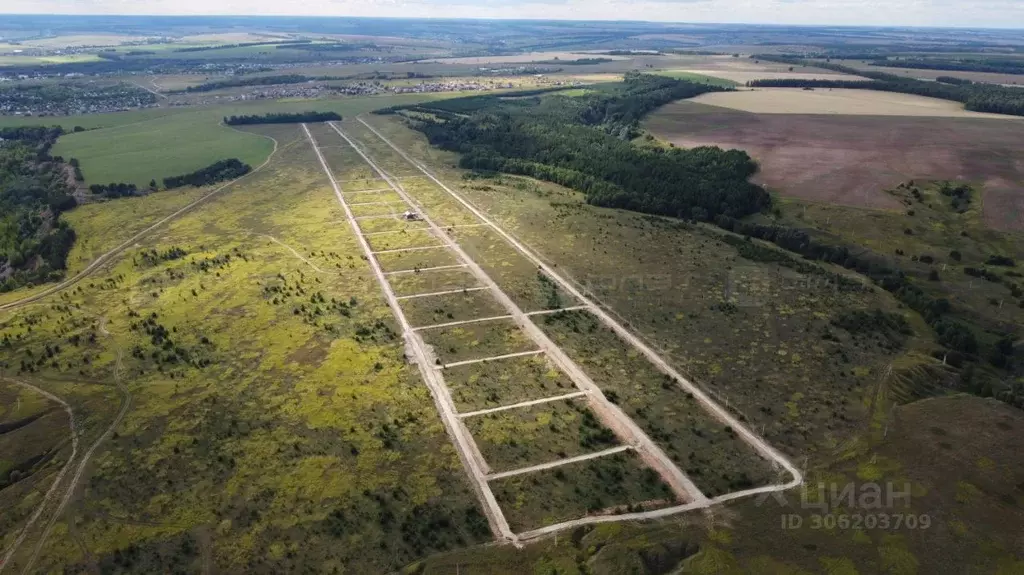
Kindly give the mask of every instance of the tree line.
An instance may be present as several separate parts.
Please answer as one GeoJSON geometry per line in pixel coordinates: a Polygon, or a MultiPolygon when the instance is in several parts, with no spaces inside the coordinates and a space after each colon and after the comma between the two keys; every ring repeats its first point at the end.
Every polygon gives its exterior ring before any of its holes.
{"type": "MultiPolygon", "coordinates": [[[[206,167],[187,174],[163,178],[164,189],[172,189],[189,185],[199,187],[233,179],[240,177],[252,171],[251,166],[236,158],[218,161],[206,167]]],[[[119,183],[93,184],[89,186],[89,190],[92,194],[110,199],[134,196],[141,194],[137,184],[120,182],[119,183]]],[[[157,185],[155,179],[150,181],[148,190],[157,191],[157,185]]]]}
{"type": "Polygon", "coordinates": [[[236,158],[218,161],[211,165],[188,174],[163,178],[163,183],[166,190],[189,185],[197,187],[234,179],[243,176],[251,171],[252,167],[236,158]]]}
{"type": "Polygon", "coordinates": [[[131,183],[111,183],[107,184],[93,184],[89,186],[90,193],[107,198],[112,199],[124,197],[128,197],[138,195],[138,189],[136,185],[131,183]]]}
{"type": "Polygon", "coordinates": [[[335,112],[322,112],[309,111],[297,113],[269,113],[261,115],[251,115],[231,116],[223,118],[224,123],[228,125],[276,124],[287,123],[308,123],[332,121],[342,121],[342,116],[335,112]]]}
{"type": "Polygon", "coordinates": [[[298,45],[311,43],[312,41],[308,39],[298,39],[294,40],[284,40],[262,41],[204,46],[186,47],[175,49],[174,52],[181,53],[197,52],[235,48],[265,46],[290,45],[298,45]]]}
{"type": "Polygon", "coordinates": [[[58,279],[66,267],[66,259],[75,239],[75,232],[66,222],[59,219],[60,214],[75,207],[76,203],[61,160],[50,156],[49,150],[56,138],[64,132],[60,127],[34,127],[0,128],[0,208],[0,279],[0,292],[6,292],[25,285],[32,285],[58,279]]]}
{"type": "MultiPolygon", "coordinates": [[[[706,146],[690,150],[635,146],[630,140],[639,133],[638,122],[647,113],[671,101],[725,88],[662,77],[632,73],[619,85],[580,97],[506,95],[450,100],[442,103],[414,106],[417,111],[435,110],[447,118],[413,120],[432,144],[461,154],[460,166],[477,171],[514,173],[549,181],[583,192],[592,205],[619,208],[668,216],[709,220],[720,214],[738,217],[757,212],[771,204],[768,192],[748,181],[758,167],[745,152],[706,146]],[[450,111],[475,110],[466,117],[450,111]]],[[[394,107],[383,113],[395,113],[394,107]]]]}
{"type": "Polygon", "coordinates": [[[814,62],[793,58],[760,55],[756,58],[772,61],[823,68],[839,72],[868,77],[872,80],[839,80],[771,79],[756,80],[746,83],[752,87],[782,87],[860,89],[904,93],[949,100],[963,103],[967,110],[982,112],[1024,116],[1024,90],[985,83],[954,84],[923,81],[885,73],[866,71],[826,62],[814,62]]]}
{"type": "Polygon", "coordinates": [[[898,59],[878,59],[871,61],[871,66],[957,71],[995,73],[1024,75],[1024,60],[1016,59],[1007,59],[989,58],[981,59],[937,58],[911,58],[905,57],[898,59]]]}
{"type": "Polygon", "coordinates": [[[176,90],[171,93],[180,93],[185,92],[190,93],[205,92],[234,87],[261,86],[305,83],[306,82],[340,80],[344,78],[336,76],[309,76],[298,74],[285,74],[281,75],[233,78],[226,80],[205,83],[188,87],[183,90],[176,90]]]}

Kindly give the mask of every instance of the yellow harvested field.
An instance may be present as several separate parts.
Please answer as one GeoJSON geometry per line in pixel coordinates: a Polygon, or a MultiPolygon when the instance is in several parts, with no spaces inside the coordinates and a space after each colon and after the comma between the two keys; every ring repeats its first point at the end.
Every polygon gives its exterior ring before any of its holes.
{"type": "Polygon", "coordinates": [[[798,88],[762,88],[732,92],[704,94],[690,101],[694,102],[749,112],[765,114],[800,114],[918,116],[984,118],[995,118],[1019,121],[1020,117],[965,111],[960,103],[912,95],[867,90],[827,89],[806,90],[798,88]]]}
{"type": "Polygon", "coordinates": [[[942,76],[952,76],[977,82],[981,82],[1006,85],[1011,86],[1024,87],[1024,76],[1019,75],[983,72],[938,70],[871,66],[867,61],[846,61],[845,64],[858,69],[876,72],[881,72],[923,80],[932,80],[942,76]]]}
{"type": "Polygon", "coordinates": [[[613,60],[627,60],[632,57],[624,56],[596,55],[591,53],[566,52],[534,52],[512,55],[471,57],[443,58],[428,60],[430,62],[453,64],[510,64],[546,61],[557,59],[567,61],[598,57],[613,60]]]}
{"type": "Polygon", "coordinates": [[[125,42],[141,41],[147,38],[143,36],[129,35],[95,34],[89,35],[67,35],[24,41],[25,46],[45,48],[79,47],[88,46],[118,46],[125,42]]]}

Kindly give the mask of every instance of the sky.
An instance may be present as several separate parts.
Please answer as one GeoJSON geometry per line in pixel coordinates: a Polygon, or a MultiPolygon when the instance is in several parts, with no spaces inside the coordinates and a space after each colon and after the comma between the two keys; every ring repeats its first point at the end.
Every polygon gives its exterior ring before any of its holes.
{"type": "Polygon", "coordinates": [[[1024,28],[1024,0],[312,0],[0,0],[0,13],[51,14],[242,15],[353,16],[391,17],[494,18],[562,19],[774,24],[812,24],[1024,28]]]}

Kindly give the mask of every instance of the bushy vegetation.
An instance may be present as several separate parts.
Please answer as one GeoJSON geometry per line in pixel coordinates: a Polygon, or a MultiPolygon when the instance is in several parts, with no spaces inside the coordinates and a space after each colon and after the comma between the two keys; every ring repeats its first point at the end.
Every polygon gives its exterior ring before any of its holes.
{"type": "Polygon", "coordinates": [[[96,184],[89,185],[89,190],[92,194],[112,199],[116,198],[133,196],[138,194],[138,187],[134,184],[120,182],[122,183],[96,184]]]}
{"type": "Polygon", "coordinates": [[[21,286],[45,282],[58,278],[66,266],[67,256],[75,239],[75,232],[64,222],[58,220],[60,214],[76,205],[63,165],[58,158],[51,157],[48,152],[54,141],[62,132],[60,128],[27,127],[0,129],[0,199],[0,291],[5,292],[21,286]]]}
{"type": "Polygon", "coordinates": [[[904,337],[912,334],[913,332],[907,320],[901,315],[895,313],[885,312],[879,309],[869,311],[857,310],[842,314],[831,323],[853,334],[881,334],[893,341],[901,341],[904,337]]]}
{"type": "Polygon", "coordinates": [[[960,212],[966,211],[972,198],[973,190],[970,185],[964,184],[953,185],[949,182],[943,182],[939,188],[940,193],[951,198],[951,206],[955,211],[960,212]]]}
{"type": "Polygon", "coordinates": [[[755,163],[742,151],[703,147],[690,150],[638,147],[629,141],[639,134],[638,121],[647,113],[669,102],[726,88],[649,75],[629,74],[621,85],[577,98],[520,96],[482,96],[448,101],[440,105],[416,106],[416,111],[431,111],[437,118],[415,120],[415,124],[435,146],[462,153],[460,167],[485,172],[508,172],[553,182],[585,193],[590,204],[671,216],[707,220],[721,214],[737,217],[757,212],[771,203],[766,191],[746,180],[757,171],[755,163]]]}
{"type": "Polygon", "coordinates": [[[757,55],[759,59],[799,65],[815,66],[839,72],[868,77],[872,80],[829,80],[807,79],[765,79],[748,82],[750,87],[780,87],[862,89],[903,93],[954,101],[963,103],[966,109],[972,111],[1024,116],[1024,91],[1014,88],[982,83],[966,83],[954,84],[924,81],[880,72],[867,72],[846,66],[828,63],[806,61],[801,59],[788,57],[757,55]]]}
{"type": "Polygon", "coordinates": [[[343,117],[335,112],[323,112],[307,111],[309,112],[291,113],[269,113],[262,115],[246,115],[225,117],[223,120],[226,125],[233,125],[270,124],[341,121],[343,117]]]}
{"type": "Polygon", "coordinates": [[[198,187],[224,181],[235,179],[248,173],[252,170],[251,166],[235,158],[218,161],[205,168],[183,175],[163,178],[164,188],[171,189],[188,185],[198,187]]]}

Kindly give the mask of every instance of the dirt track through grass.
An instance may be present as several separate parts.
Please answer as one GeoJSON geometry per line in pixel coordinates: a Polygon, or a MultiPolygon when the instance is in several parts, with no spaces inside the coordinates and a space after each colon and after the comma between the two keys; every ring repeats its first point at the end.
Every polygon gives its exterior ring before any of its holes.
{"type": "MultiPolygon", "coordinates": [[[[791,478],[788,482],[734,492],[708,501],[682,473],[680,478],[688,487],[685,492],[699,495],[693,503],[666,509],[655,514],[661,516],[698,507],[705,507],[716,502],[789,489],[803,483],[802,474],[792,463],[709,397],[704,391],[690,383],[645,343],[597,306],[534,253],[441,181],[422,165],[408,155],[366,122],[359,118],[360,123],[382,142],[442,189],[498,234],[521,254],[534,263],[545,275],[588,307],[600,320],[690,394],[720,422],[728,426],[763,457],[782,467],[791,478]]],[[[628,417],[615,407],[609,410],[625,419],[617,419],[632,428],[634,437],[642,438],[639,454],[650,451],[658,454],[655,461],[645,458],[647,464],[659,470],[664,479],[666,469],[659,466],[665,455],[628,417]]],[[[556,352],[560,365],[573,367],[568,372],[579,385],[581,380],[591,382],[557,345],[548,352],[556,352]]],[[[586,518],[546,527],[541,531],[531,532],[531,537],[561,529],[593,522],[602,522],[602,518],[586,518]]],[[[591,383],[581,388],[607,401],[603,394],[591,383]]],[[[644,513],[634,513],[629,517],[638,519],[656,515],[644,513]]],[[[613,428],[617,434],[624,430],[613,428]]],[[[537,327],[528,323],[525,328],[537,327]]],[[[609,409],[606,403],[601,409],[609,409]]],[[[670,468],[678,469],[670,463],[670,468]]]]}

